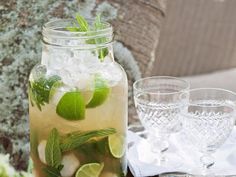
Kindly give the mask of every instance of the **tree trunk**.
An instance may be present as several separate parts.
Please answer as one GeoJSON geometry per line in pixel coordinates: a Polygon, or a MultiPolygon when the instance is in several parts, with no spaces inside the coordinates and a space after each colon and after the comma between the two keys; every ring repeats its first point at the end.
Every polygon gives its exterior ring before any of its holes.
{"type": "MultiPolygon", "coordinates": [[[[125,52],[119,51],[118,50],[115,43],[115,56],[117,59],[125,69],[128,75],[129,81],[129,123],[133,123],[137,121],[137,117],[133,102],[132,87],[133,82],[141,77],[150,76],[156,56],[159,39],[160,31],[162,22],[165,16],[166,6],[166,0],[109,0],[110,4],[118,9],[118,13],[117,17],[112,21],[116,34],[116,40],[119,41],[130,51],[134,58],[130,56],[125,56],[125,52]],[[119,56],[119,52],[120,52],[123,56],[119,56]],[[134,62],[130,61],[134,59],[134,62]],[[137,67],[134,66],[137,65],[137,67]]],[[[100,0],[99,3],[105,2],[100,0]]]]}

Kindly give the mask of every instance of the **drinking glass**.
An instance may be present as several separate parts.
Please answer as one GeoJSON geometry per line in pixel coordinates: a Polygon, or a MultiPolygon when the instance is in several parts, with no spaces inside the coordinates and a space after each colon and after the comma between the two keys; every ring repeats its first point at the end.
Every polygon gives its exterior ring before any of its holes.
{"type": "MultiPolygon", "coordinates": [[[[186,106],[185,109],[182,109],[183,123],[183,132],[185,132],[186,142],[190,144],[192,147],[196,149],[203,154],[200,158],[200,162],[202,166],[200,172],[196,172],[196,169],[192,169],[193,173],[200,173],[204,175],[209,175],[213,173],[209,169],[215,164],[214,159],[212,155],[226,140],[229,136],[233,128],[235,121],[235,112],[236,94],[230,91],[221,89],[209,88],[200,88],[196,89],[190,90],[189,95],[189,102],[186,102],[186,106]]],[[[181,95],[181,97],[185,98],[185,95],[181,95]]]]}
{"type": "Polygon", "coordinates": [[[140,120],[142,124],[149,133],[148,134],[151,146],[151,150],[159,156],[155,161],[160,165],[167,165],[166,163],[170,164],[167,155],[163,153],[167,150],[169,145],[168,140],[170,134],[175,132],[179,129],[181,129],[181,123],[180,110],[184,108],[184,103],[188,98],[189,83],[184,80],[175,77],[163,76],[154,76],[152,77],[144,78],[136,81],[133,86],[134,92],[134,96],[135,106],[140,120]],[[180,97],[181,93],[185,95],[185,97],[180,97]]]}

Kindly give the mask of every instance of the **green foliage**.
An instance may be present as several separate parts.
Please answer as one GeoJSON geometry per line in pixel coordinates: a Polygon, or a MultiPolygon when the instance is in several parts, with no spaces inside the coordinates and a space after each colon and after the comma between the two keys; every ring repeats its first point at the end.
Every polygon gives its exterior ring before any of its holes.
{"type": "Polygon", "coordinates": [[[103,137],[107,137],[109,135],[116,133],[116,130],[113,128],[106,128],[108,129],[95,130],[84,132],[75,132],[70,134],[65,137],[62,138],[61,147],[61,149],[63,152],[72,150],[77,148],[84,144],[89,142],[90,141],[95,138],[103,137]]]}
{"type": "Polygon", "coordinates": [[[79,25],[79,31],[84,32],[85,32],[89,31],[89,27],[88,23],[85,19],[84,17],[79,14],[77,14],[76,17],[76,19],[79,25]]]}
{"type": "Polygon", "coordinates": [[[44,168],[43,169],[43,170],[46,175],[46,177],[61,177],[61,176],[60,172],[63,167],[63,166],[58,167],[60,168],[56,168],[48,166],[44,168]]]}
{"type": "Polygon", "coordinates": [[[54,127],[50,133],[48,138],[47,141],[45,152],[45,158],[47,163],[50,167],[54,167],[54,168],[58,169],[59,166],[60,168],[61,163],[62,155],[60,147],[60,139],[58,131],[54,127]]]}
{"type": "Polygon", "coordinates": [[[55,128],[53,129],[52,129],[47,140],[47,142],[45,152],[45,157],[47,164],[47,166],[46,167],[42,169],[46,175],[48,177],[61,177],[60,172],[63,167],[61,164],[62,155],[60,147],[60,137],[58,132],[56,128],[55,128]]]}
{"type": "MultiPolygon", "coordinates": [[[[96,16],[96,19],[94,24],[94,28],[96,31],[101,30],[105,27],[104,26],[102,22],[101,21],[101,16],[100,14],[96,16]]],[[[98,51],[98,55],[100,60],[103,60],[108,53],[108,49],[106,48],[99,48],[98,51]]],[[[95,44],[100,44],[108,42],[106,41],[108,40],[104,37],[102,38],[95,38],[95,44]]]]}
{"type": "Polygon", "coordinates": [[[32,103],[35,103],[39,109],[40,110],[41,110],[41,106],[45,105],[45,103],[49,103],[49,97],[51,89],[54,84],[60,80],[60,77],[55,75],[54,76],[50,76],[49,78],[40,77],[39,79],[34,81],[30,81],[29,86],[29,93],[31,101],[32,107],[34,104],[32,103]]]}
{"type": "MultiPolygon", "coordinates": [[[[88,23],[84,17],[77,13],[76,18],[78,25],[74,23],[73,26],[69,26],[66,28],[68,31],[75,32],[88,32],[92,33],[89,35],[94,35],[94,39],[90,39],[86,41],[89,44],[103,44],[107,42],[108,42],[106,38],[107,37],[98,37],[95,35],[99,34],[99,30],[105,29],[104,28],[104,24],[101,20],[101,16],[99,13],[96,17],[93,26],[90,27],[88,23]]],[[[100,46],[97,50],[98,52],[98,56],[101,61],[103,61],[106,56],[107,54],[108,56],[108,48],[104,47],[105,48],[100,48],[100,46]]]]}

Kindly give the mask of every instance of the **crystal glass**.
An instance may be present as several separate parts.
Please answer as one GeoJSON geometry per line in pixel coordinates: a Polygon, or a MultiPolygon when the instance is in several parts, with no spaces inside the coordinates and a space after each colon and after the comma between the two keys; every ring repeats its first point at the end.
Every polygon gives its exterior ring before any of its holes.
{"type": "Polygon", "coordinates": [[[168,140],[169,135],[181,129],[181,121],[180,112],[184,106],[184,102],[188,99],[188,95],[189,83],[184,80],[175,77],[161,76],[155,76],[138,80],[133,84],[135,106],[140,120],[142,124],[149,133],[148,134],[152,149],[153,152],[157,153],[158,156],[155,162],[159,164],[164,164],[169,161],[163,153],[167,150],[169,145],[168,140]],[[185,97],[180,97],[181,94],[185,94],[185,97]]]}
{"type": "MultiPolygon", "coordinates": [[[[200,161],[202,165],[202,172],[197,172],[194,168],[192,173],[199,173],[205,175],[213,173],[209,170],[214,164],[214,159],[212,155],[226,140],[229,136],[232,130],[235,123],[235,112],[236,94],[230,91],[221,89],[209,88],[200,88],[198,89],[194,89],[189,92],[189,102],[186,102],[186,106],[185,109],[182,109],[183,123],[183,131],[185,135],[187,142],[194,148],[203,154],[201,155],[200,161]]],[[[183,94],[182,97],[186,97],[183,94]]]]}
{"type": "MultiPolygon", "coordinates": [[[[102,22],[103,29],[94,31],[84,32],[71,32],[66,28],[78,22],[71,19],[59,19],[45,24],[42,31],[43,37],[41,62],[32,69],[29,79],[29,101],[30,133],[31,155],[34,165],[34,177],[40,177],[53,176],[70,177],[81,176],[82,173],[88,176],[110,177],[115,176],[120,177],[125,175],[127,171],[126,150],[126,139],[128,107],[128,90],[126,74],[120,65],[114,61],[113,48],[113,31],[112,26],[108,23],[102,22]]],[[[91,29],[94,24],[94,19],[88,20],[91,29]]]]}

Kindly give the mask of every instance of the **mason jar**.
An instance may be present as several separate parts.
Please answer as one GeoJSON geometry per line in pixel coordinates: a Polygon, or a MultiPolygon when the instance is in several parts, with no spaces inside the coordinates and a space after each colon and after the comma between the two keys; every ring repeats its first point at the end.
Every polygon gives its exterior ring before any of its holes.
{"type": "MultiPolygon", "coordinates": [[[[126,74],[120,65],[114,61],[113,46],[113,31],[112,26],[108,23],[102,21],[102,28],[98,30],[91,30],[86,32],[70,31],[66,28],[76,22],[73,19],[69,20],[60,19],[46,23],[43,27],[42,57],[41,62],[32,69],[29,79],[29,108],[31,156],[34,166],[33,172],[36,177],[118,177],[125,176],[127,172],[126,149],[126,139],[128,100],[128,90],[126,74]]],[[[92,26],[95,20],[88,20],[88,24],[92,26]]]]}

